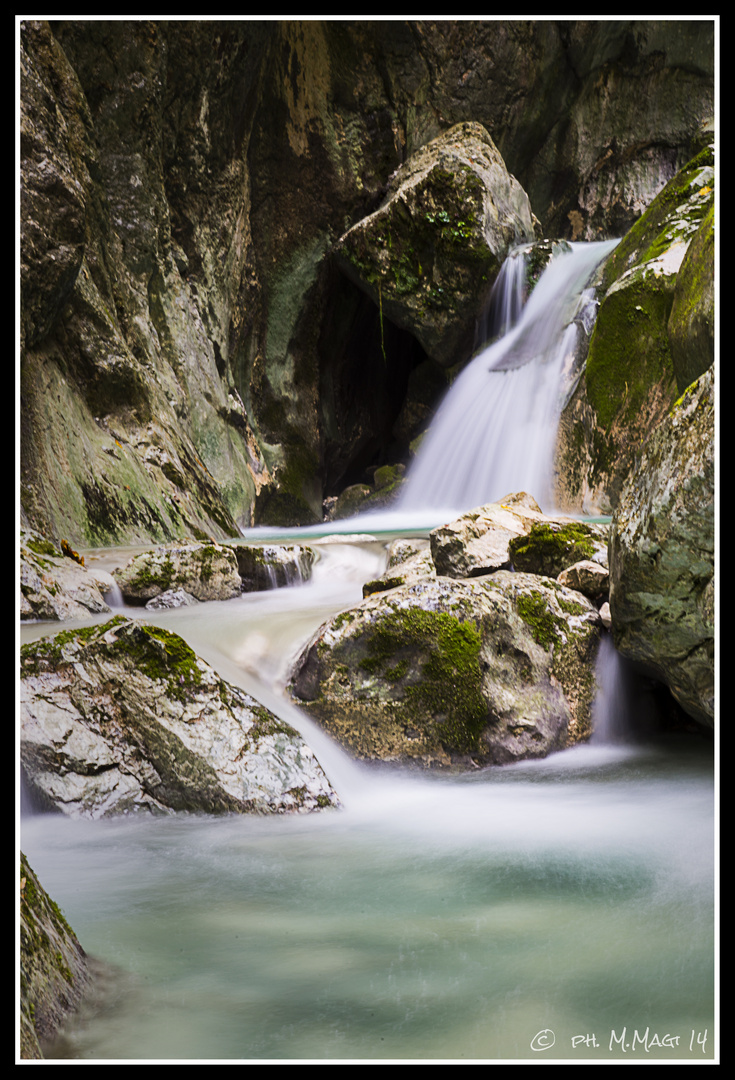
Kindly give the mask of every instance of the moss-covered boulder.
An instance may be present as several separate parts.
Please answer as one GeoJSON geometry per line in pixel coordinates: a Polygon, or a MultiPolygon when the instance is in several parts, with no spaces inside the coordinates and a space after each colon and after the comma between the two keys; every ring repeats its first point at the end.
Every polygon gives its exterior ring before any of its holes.
{"type": "Polygon", "coordinates": [[[20,861],[20,1050],[22,1059],[43,1059],[42,1044],[51,1040],[57,1033],[65,1020],[79,1005],[89,984],[90,978],[86,954],[58,906],[46,893],[22,851],[20,861]]]}
{"type": "Polygon", "coordinates": [[[709,146],[680,171],[665,187],[608,258],[602,279],[600,308],[589,347],[584,377],[562,414],[557,462],[557,488],[559,505],[609,512],[617,503],[622,486],[640,448],[664,417],[686,385],[709,367],[713,360],[712,303],[713,284],[712,221],[714,194],[714,150],[709,146]]]}
{"type": "Polygon", "coordinates": [[[406,469],[403,464],[381,466],[373,471],[371,483],[357,483],[346,487],[336,499],[330,500],[325,513],[325,520],[342,520],[357,514],[386,508],[397,501],[403,487],[406,469]]]}
{"type": "Polygon", "coordinates": [[[232,548],[212,543],[189,543],[163,546],[136,555],[122,568],[116,569],[113,574],[127,603],[143,605],[154,598],[173,589],[182,589],[197,600],[227,600],[239,595],[242,590],[236,555],[232,548]]]}
{"type": "Polygon", "coordinates": [[[294,669],[290,690],[301,705],[356,757],[429,768],[510,762],[528,757],[542,757],[588,733],[591,687],[581,688],[592,676],[599,621],[596,610],[585,598],[545,579],[535,578],[523,588],[525,575],[497,575],[465,582],[446,578],[428,578],[367,597],[361,604],[324,624],[304,649],[294,669]]]}
{"type": "Polygon", "coordinates": [[[666,683],[685,711],[701,724],[710,728],[714,723],[714,546],[715,471],[714,466],[714,367],[685,392],[644,449],[637,467],[629,476],[613,518],[610,543],[610,602],[613,632],[617,649],[666,683]]]}
{"type": "Polygon", "coordinates": [[[334,250],[342,270],[372,297],[384,317],[414,334],[430,357],[450,367],[471,347],[472,330],[510,246],[534,238],[534,221],[526,194],[508,170],[487,131],[479,124],[467,122],[455,126],[416,152],[392,177],[384,205],[347,231],[334,250]]]}
{"type": "Polygon", "coordinates": [[[338,799],[315,757],[298,733],[244,692],[222,680],[180,637],[166,630],[120,616],[107,623],[83,630],[67,632],[23,646],[21,658],[21,763],[30,796],[40,807],[79,817],[99,818],[129,812],[288,813],[338,805],[338,799]]]}

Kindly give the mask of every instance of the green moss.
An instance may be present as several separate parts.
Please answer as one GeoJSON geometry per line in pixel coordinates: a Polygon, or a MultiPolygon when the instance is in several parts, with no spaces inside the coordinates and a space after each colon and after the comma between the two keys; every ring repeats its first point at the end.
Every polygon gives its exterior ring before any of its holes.
{"type": "Polygon", "coordinates": [[[153,585],[163,592],[171,588],[174,581],[174,566],[168,554],[162,563],[153,568],[143,560],[130,584],[132,589],[141,590],[153,585]]]}
{"type": "Polygon", "coordinates": [[[21,537],[24,544],[33,552],[38,555],[59,558],[61,553],[51,542],[40,536],[36,537],[26,535],[21,537]]]}
{"type": "Polygon", "coordinates": [[[389,577],[376,579],[366,582],[363,586],[362,594],[364,598],[377,593],[391,590],[404,584],[404,577],[389,577]]]}
{"type": "Polygon", "coordinates": [[[481,637],[475,625],[445,613],[412,609],[392,612],[383,619],[370,637],[367,657],[359,664],[363,670],[395,682],[410,677],[411,656],[417,653],[423,657],[417,681],[404,686],[404,706],[409,718],[416,717],[419,726],[424,726],[427,714],[436,720],[435,729],[440,739],[447,747],[460,752],[471,752],[477,748],[479,737],[487,722],[488,710],[483,696],[480,663],[481,637]]]}
{"type": "Polygon", "coordinates": [[[530,628],[534,639],[540,646],[548,651],[559,641],[559,630],[565,627],[564,620],[554,615],[542,593],[533,591],[519,595],[516,600],[516,607],[519,615],[530,628]]]}
{"type": "Polygon", "coordinates": [[[534,524],[527,535],[514,538],[509,542],[509,551],[515,569],[540,574],[555,576],[572,563],[592,556],[596,552],[590,529],[582,523],[573,522],[559,527],[544,523],[534,524]]]}
{"type": "Polygon", "coordinates": [[[115,650],[125,652],[134,658],[137,669],[153,680],[165,681],[167,685],[167,695],[178,700],[185,700],[189,689],[200,684],[202,675],[197,656],[182,638],[162,628],[147,625],[131,624],[130,629],[116,638],[115,650]]]}

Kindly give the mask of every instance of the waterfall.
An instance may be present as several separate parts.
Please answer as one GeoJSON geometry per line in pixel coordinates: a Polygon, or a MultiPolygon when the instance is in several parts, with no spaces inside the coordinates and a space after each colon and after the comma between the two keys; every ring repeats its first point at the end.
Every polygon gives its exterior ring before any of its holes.
{"type": "Polygon", "coordinates": [[[502,337],[514,327],[520,318],[526,298],[526,277],[530,245],[524,245],[512,250],[505,260],[492,290],[486,313],[482,319],[477,337],[477,347],[487,347],[487,344],[502,337]]]}
{"type": "MultiPolygon", "coordinates": [[[[444,511],[463,511],[499,498],[511,491],[526,490],[547,508],[552,504],[553,454],[560,413],[574,377],[574,358],[581,328],[588,329],[589,294],[584,291],[595,269],[618,241],[572,245],[572,251],[553,257],[514,326],[499,340],[481,351],[455,381],[440,408],[409,476],[400,508],[409,511],[429,508],[444,511]]],[[[515,257],[504,279],[504,296],[499,320],[504,327],[513,322],[513,312],[519,310],[524,282],[523,260],[515,257]]]]}
{"type": "Polygon", "coordinates": [[[630,734],[630,718],[633,707],[632,692],[628,675],[623,662],[616,650],[610,635],[604,635],[600,645],[596,665],[596,678],[598,691],[593,704],[592,715],[592,742],[598,745],[626,742],[630,734]]]}

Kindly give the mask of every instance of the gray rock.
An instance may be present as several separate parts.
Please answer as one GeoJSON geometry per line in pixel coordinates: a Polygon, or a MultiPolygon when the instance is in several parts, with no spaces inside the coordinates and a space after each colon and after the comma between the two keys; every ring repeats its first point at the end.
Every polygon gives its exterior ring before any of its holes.
{"type": "Polygon", "coordinates": [[[687,713],[704,726],[714,726],[714,366],[686,392],[645,447],[638,467],[628,480],[613,518],[610,545],[610,601],[615,645],[622,654],[642,664],[667,685],[687,713]]]}
{"type": "Polygon", "coordinates": [[[197,600],[227,600],[239,595],[243,591],[234,550],[212,543],[186,543],[162,546],[135,556],[123,568],[114,570],[113,575],[126,601],[132,604],[145,604],[152,599],[173,589],[182,589],[197,600]]]}
{"type": "Polygon", "coordinates": [[[340,804],[314,755],[298,733],[241,690],[225,682],[174,633],[119,616],[104,625],[62,634],[23,646],[21,661],[21,762],[31,797],[42,805],[76,817],[99,818],[123,813],[185,811],[276,813],[307,811],[340,804]]]}
{"type": "Polygon", "coordinates": [[[146,610],[159,610],[174,609],[185,606],[192,606],[198,603],[195,597],[183,589],[179,588],[177,589],[170,589],[160,594],[148,601],[145,605],[146,610]]]}
{"type": "Polygon", "coordinates": [[[591,599],[597,599],[607,595],[609,588],[609,571],[593,559],[579,561],[560,573],[557,578],[560,583],[582,593],[591,599]]]}
{"type": "Polygon", "coordinates": [[[427,540],[396,540],[388,547],[388,562],[386,571],[379,577],[363,584],[363,598],[375,594],[437,576],[427,540]]]}
{"type": "Polygon", "coordinates": [[[492,139],[480,124],[467,122],[455,126],[417,151],[392,175],[387,198],[379,209],[352,227],[340,240],[334,252],[345,273],[364,289],[392,322],[414,334],[430,357],[449,367],[472,342],[467,339],[509,249],[517,243],[534,238],[534,221],[527,195],[507,169],[492,139]]]}
{"type": "Polygon", "coordinates": [[[111,610],[102,595],[110,592],[115,584],[112,576],[100,570],[90,571],[72,558],[62,554],[62,549],[33,530],[21,528],[20,541],[20,606],[21,620],[64,620],[83,617],[111,610]]]}

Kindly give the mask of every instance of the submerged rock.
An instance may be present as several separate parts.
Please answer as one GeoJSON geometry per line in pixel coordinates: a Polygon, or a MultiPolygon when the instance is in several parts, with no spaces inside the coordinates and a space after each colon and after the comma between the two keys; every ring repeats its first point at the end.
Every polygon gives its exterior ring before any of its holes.
{"type": "Polygon", "coordinates": [[[547,579],[500,573],[481,579],[428,578],[374,595],[323,625],[302,652],[294,670],[290,690],[302,706],[357,758],[409,764],[424,768],[507,762],[546,755],[588,735],[593,678],[593,657],[599,632],[597,612],[587,599],[547,579]]]}
{"type": "Polygon", "coordinates": [[[21,851],[20,880],[20,1016],[21,1024],[20,1047],[22,1059],[43,1059],[41,1043],[51,1040],[56,1034],[65,1018],[79,1006],[89,981],[87,958],[76,936],[54,901],[47,894],[21,851]]]}
{"type": "Polygon", "coordinates": [[[314,755],[298,733],[241,690],[223,681],[179,636],[162,629],[120,616],[102,625],[62,634],[23,646],[21,657],[21,762],[31,797],[42,806],[73,816],[95,818],[131,812],[203,811],[209,813],[288,813],[339,805],[339,801],[314,755]]]}
{"type": "Polygon", "coordinates": [[[240,594],[242,587],[235,554],[232,549],[212,543],[189,543],[164,546],[135,555],[124,568],[115,570],[113,575],[126,601],[132,604],[143,604],[173,589],[183,590],[196,600],[228,600],[240,594]]]}
{"type": "Polygon", "coordinates": [[[63,553],[64,540],[59,547],[31,529],[20,529],[20,608],[21,620],[63,620],[86,617],[91,613],[108,612],[110,608],[103,597],[116,586],[113,578],[102,570],[90,571],[78,562],[74,555],[68,556],[63,553]]]}
{"type": "Polygon", "coordinates": [[[668,686],[686,712],[705,727],[714,726],[714,509],[715,491],[714,460],[714,367],[688,389],[646,446],[637,469],[630,475],[613,518],[610,545],[610,604],[615,645],[622,654],[642,664],[668,686]]]}

